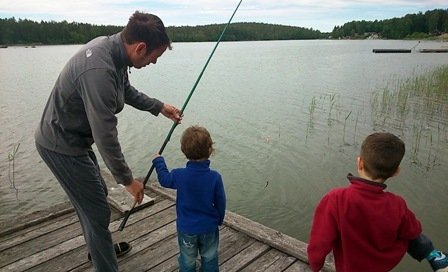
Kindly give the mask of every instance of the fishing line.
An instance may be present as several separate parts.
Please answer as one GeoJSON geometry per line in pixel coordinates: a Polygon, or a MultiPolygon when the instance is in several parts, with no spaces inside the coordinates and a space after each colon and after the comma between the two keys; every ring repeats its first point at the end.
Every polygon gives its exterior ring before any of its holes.
{"type": "MultiPolygon", "coordinates": [[[[201,72],[198,77],[190,92],[183,105],[180,111],[180,115],[182,116],[185,109],[192,96],[210,61],[220,42],[226,30],[234,16],[240,5],[243,0],[240,0],[238,4],[228,22],[225,26],[214,47],[201,72]]],[[[171,137],[174,130],[178,124],[177,122],[173,122],[173,124],[160,149],[158,154],[162,154],[171,137]]],[[[132,213],[139,207],[135,208],[137,202],[134,202],[132,208],[125,214],[124,218],[119,227],[119,231],[123,230],[130,215],[132,213]]],[[[154,169],[154,165],[152,165],[147,174],[143,183],[144,189],[154,169]]]]}

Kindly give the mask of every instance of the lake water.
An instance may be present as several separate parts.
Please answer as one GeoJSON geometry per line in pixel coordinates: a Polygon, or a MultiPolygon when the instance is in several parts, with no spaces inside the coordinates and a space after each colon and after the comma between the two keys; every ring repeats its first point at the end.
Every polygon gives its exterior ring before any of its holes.
{"type": "MultiPolygon", "coordinates": [[[[447,215],[448,171],[448,103],[446,93],[436,98],[423,95],[414,95],[404,102],[387,99],[387,94],[396,93],[403,82],[448,64],[448,54],[373,54],[372,48],[413,48],[417,41],[314,41],[225,42],[220,44],[186,109],[183,124],[177,127],[164,153],[170,168],[184,166],[185,160],[180,150],[179,137],[185,127],[195,124],[206,126],[212,135],[216,149],[211,166],[222,173],[230,210],[299,239],[307,242],[314,208],[322,196],[333,187],[346,185],[348,172],[356,173],[356,160],[362,140],[374,131],[387,131],[400,135],[407,145],[407,152],[403,161],[400,175],[387,181],[389,190],[403,196],[421,221],[426,234],[431,237],[438,248],[448,249],[447,215]]],[[[43,46],[35,48],[13,47],[0,50],[0,173],[0,221],[48,207],[67,200],[60,186],[40,159],[34,147],[33,133],[56,78],[67,60],[80,46],[43,46]]],[[[215,44],[211,43],[175,43],[173,51],[167,51],[157,64],[141,70],[131,69],[130,80],[136,88],[167,103],[182,106],[215,44]]],[[[135,110],[128,106],[119,115],[119,136],[125,156],[136,177],[144,177],[150,167],[152,155],[159,150],[172,124],[169,120],[135,110]]],[[[407,257],[395,271],[429,271],[427,263],[419,264],[407,257]]],[[[440,48],[447,43],[424,41],[417,48],[440,48]]]]}

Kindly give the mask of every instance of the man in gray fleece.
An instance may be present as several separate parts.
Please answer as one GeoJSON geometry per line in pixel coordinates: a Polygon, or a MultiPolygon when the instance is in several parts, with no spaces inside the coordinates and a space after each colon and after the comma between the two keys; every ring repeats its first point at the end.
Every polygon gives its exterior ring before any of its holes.
{"type": "Polygon", "coordinates": [[[111,234],[108,228],[111,213],[107,200],[107,188],[101,176],[97,160],[90,146],[95,142],[101,156],[117,182],[124,185],[127,190],[140,205],[144,194],[143,184],[134,178],[130,169],[125,161],[117,136],[117,119],[115,115],[123,109],[125,103],[143,111],[147,111],[156,116],[160,113],[177,123],[181,121],[180,111],[175,107],[145,95],[131,86],[128,77],[128,67],[142,68],[151,63],[155,64],[167,48],[171,50],[171,42],[168,37],[163,23],[157,16],[136,11],[132,16],[123,31],[112,36],[95,38],[84,46],[70,59],[61,72],[55,84],[44,110],[42,118],[35,134],[36,145],[38,152],[55,176],[67,194],[77,213],[83,230],[85,240],[96,271],[118,271],[118,265],[111,234]]]}

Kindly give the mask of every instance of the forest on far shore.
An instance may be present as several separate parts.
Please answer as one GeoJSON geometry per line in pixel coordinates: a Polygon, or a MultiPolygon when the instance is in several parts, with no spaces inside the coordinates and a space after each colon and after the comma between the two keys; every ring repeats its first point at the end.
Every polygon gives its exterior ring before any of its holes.
{"type": "Polygon", "coordinates": [[[444,33],[448,33],[448,9],[437,9],[423,13],[408,14],[403,17],[383,20],[367,21],[354,21],[346,23],[341,26],[336,26],[330,34],[331,38],[361,38],[359,39],[370,37],[375,33],[379,38],[388,39],[422,39],[440,35],[444,33]]]}
{"type": "MultiPolygon", "coordinates": [[[[328,39],[362,39],[372,37],[384,39],[422,39],[448,33],[448,9],[435,9],[424,13],[408,14],[403,17],[383,20],[367,21],[352,21],[340,26],[335,26],[332,32],[326,33],[310,28],[253,22],[233,23],[229,26],[222,40],[227,41],[283,40],[328,39]]],[[[45,21],[38,22],[26,19],[18,19],[14,18],[0,18],[0,45],[32,44],[36,45],[73,44],[83,44],[95,37],[114,34],[122,30],[124,26],[100,25],[94,25],[85,23],[45,21]]],[[[167,26],[167,31],[173,42],[197,42],[216,41],[226,24],[212,24],[199,26],[167,26]]]]}

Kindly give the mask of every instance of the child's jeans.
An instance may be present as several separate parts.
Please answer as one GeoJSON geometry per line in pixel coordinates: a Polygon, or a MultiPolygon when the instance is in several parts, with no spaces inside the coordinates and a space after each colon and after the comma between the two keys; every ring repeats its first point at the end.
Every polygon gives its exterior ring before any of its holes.
{"type": "Polygon", "coordinates": [[[209,233],[192,235],[178,232],[178,239],[180,254],[178,259],[180,272],[187,272],[196,271],[196,260],[198,253],[201,257],[201,272],[212,272],[219,271],[218,257],[219,235],[219,230],[217,230],[209,233]]]}

